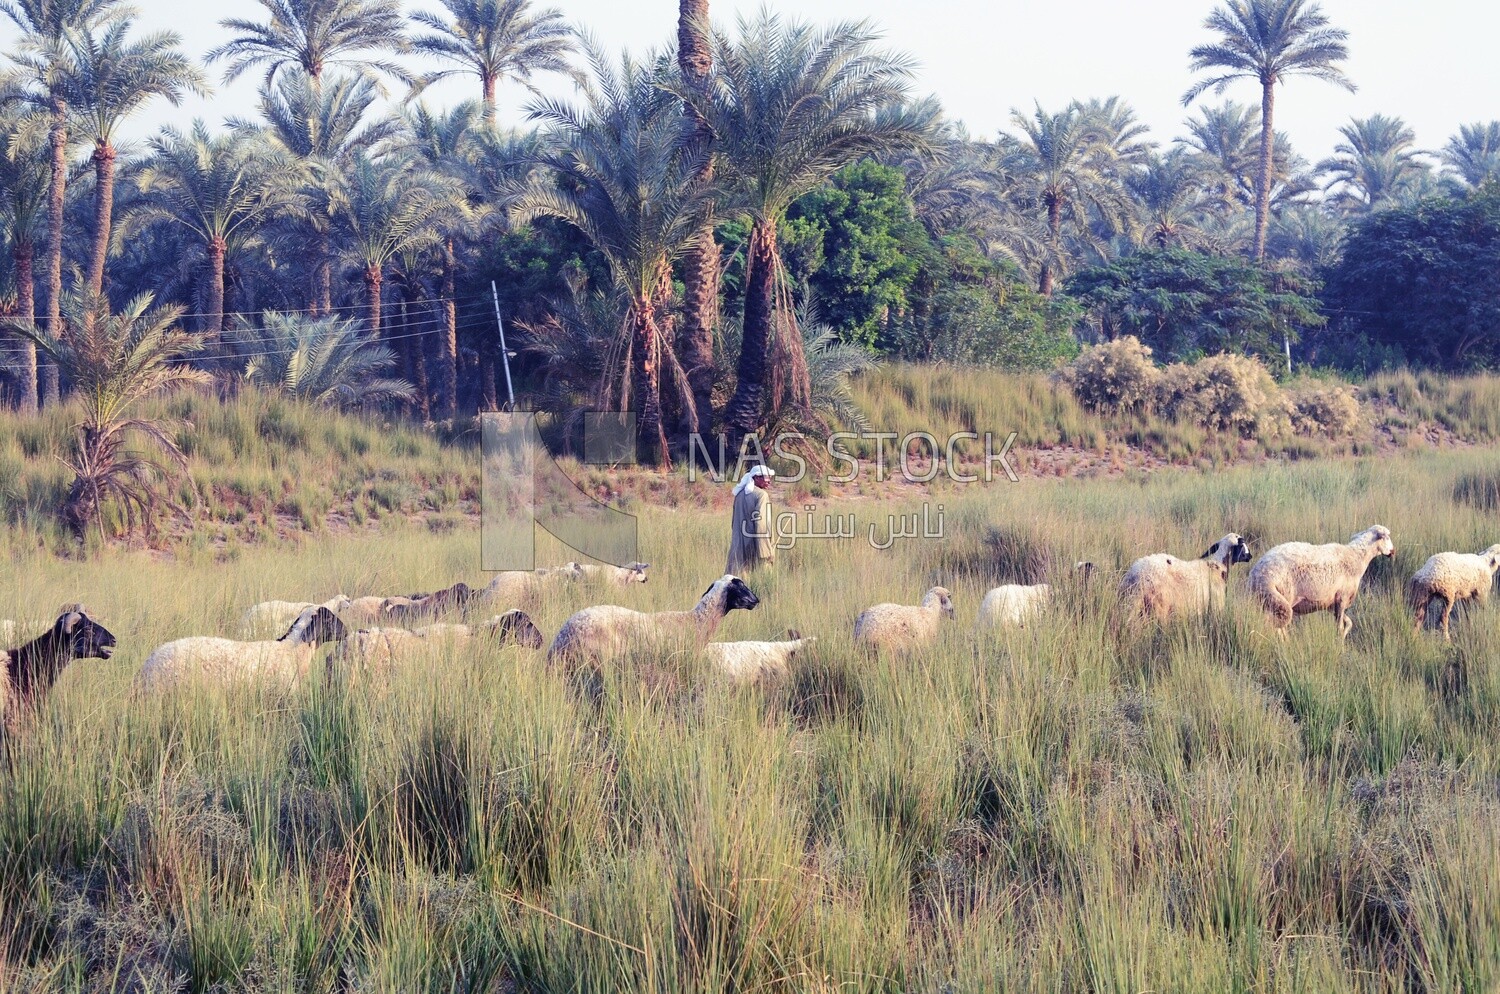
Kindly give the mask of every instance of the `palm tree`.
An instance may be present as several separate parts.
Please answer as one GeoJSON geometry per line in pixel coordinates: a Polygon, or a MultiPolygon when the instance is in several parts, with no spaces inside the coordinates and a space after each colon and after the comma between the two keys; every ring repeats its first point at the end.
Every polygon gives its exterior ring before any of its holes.
{"type": "Polygon", "coordinates": [[[483,221],[493,215],[483,200],[484,179],[478,161],[485,146],[477,136],[484,133],[477,125],[482,113],[477,103],[465,102],[445,113],[434,113],[420,103],[405,115],[401,137],[395,141],[397,149],[420,158],[428,171],[449,177],[456,186],[448,207],[435,218],[441,239],[442,368],[445,418],[456,417],[458,362],[456,292],[458,242],[476,233],[483,221]]]}
{"type": "Polygon", "coordinates": [[[514,78],[534,94],[538,93],[530,80],[535,75],[554,71],[578,78],[568,59],[574,50],[574,33],[556,8],[533,9],[531,0],[439,0],[447,16],[419,10],[411,18],[433,32],[413,38],[412,48],[448,63],[451,67],[427,75],[424,85],[455,74],[477,75],[484,104],[484,121],[493,122],[498,82],[514,78]]]}
{"type": "MultiPolygon", "coordinates": [[[[17,114],[7,110],[0,113],[0,136],[4,143],[0,151],[0,223],[10,248],[17,291],[17,321],[30,328],[35,322],[34,265],[36,240],[46,208],[51,172],[45,153],[48,120],[41,114],[17,114]]],[[[38,401],[38,372],[36,347],[32,339],[22,337],[18,344],[20,373],[19,408],[23,413],[36,413],[38,401]]]]}
{"type": "MultiPolygon", "coordinates": [[[[1250,106],[1227,101],[1218,107],[1201,107],[1197,116],[1184,121],[1190,136],[1177,140],[1199,154],[1206,164],[1219,173],[1221,179],[1214,191],[1224,198],[1250,206],[1254,204],[1258,187],[1259,145],[1261,118],[1259,110],[1250,106]]],[[[1270,205],[1273,212],[1284,204],[1314,189],[1314,185],[1306,174],[1307,164],[1292,148],[1289,137],[1278,131],[1273,138],[1272,191],[1270,205]]]]}
{"type": "MultiPolygon", "coordinates": [[[[32,105],[48,113],[50,126],[50,173],[47,214],[47,246],[43,283],[48,332],[61,335],[62,267],[66,186],[68,176],[69,114],[68,96],[73,73],[65,38],[71,32],[95,27],[118,15],[117,0],[0,0],[0,12],[23,32],[21,51],[11,57],[16,66],[15,76],[25,88],[20,94],[32,105]]],[[[49,364],[43,371],[43,391],[47,404],[55,403],[58,397],[58,376],[56,367],[49,364]]]]}
{"type": "MultiPolygon", "coordinates": [[[[551,185],[536,185],[519,195],[512,211],[518,224],[548,215],[575,227],[606,260],[615,284],[628,301],[622,339],[606,362],[605,404],[616,379],[623,383],[619,398],[629,397],[637,419],[638,452],[644,463],[665,466],[670,462],[662,410],[661,385],[663,365],[673,372],[680,390],[684,380],[675,366],[668,313],[673,295],[671,264],[682,255],[700,223],[707,191],[694,182],[698,165],[694,151],[682,143],[680,107],[663,88],[665,69],[654,56],[639,64],[625,55],[617,72],[595,46],[585,43],[595,82],[586,85],[581,109],[549,100],[536,103],[531,114],[553,128],[556,146],[546,157],[557,178],[551,185]]],[[[691,404],[691,394],[684,390],[683,402],[691,404]]]]}
{"type": "Polygon", "coordinates": [[[1329,175],[1323,187],[1326,192],[1337,191],[1331,199],[1336,203],[1368,209],[1384,201],[1400,197],[1404,191],[1419,183],[1427,168],[1417,157],[1415,133],[1399,118],[1377,114],[1368,118],[1355,120],[1339,129],[1345,140],[1334,147],[1335,155],[1318,164],[1318,169],[1329,175]]]}
{"type": "Polygon", "coordinates": [[[1258,260],[1264,257],[1272,188],[1275,85],[1294,75],[1308,76],[1341,86],[1352,92],[1357,88],[1338,65],[1348,57],[1346,31],[1332,27],[1318,5],[1307,0],[1226,0],[1207,17],[1204,27],[1221,35],[1216,43],[1197,46],[1191,52],[1191,71],[1213,73],[1192,85],[1183,97],[1184,107],[1208,89],[1220,94],[1234,80],[1249,78],[1257,80],[1262,88],[1260,153],[1255,203],[1256,223],[1252,255],[1258,260]]]}
{"type": "Polygon", "coordinates": [[[1031,117],[1014,110],[1011,118],[1023,135],[1009,156],[1011,166],[1022,181],[1024,201],[1042,210],[1046,250],[1040,269],[1038,288],[1042,294],[1051,296],[1059,270],[1064,269],[1069,254],[1064,241],[1065,225],[1075,237],[1087,243],[1095,241],[1090,223],[1091,219],[1113,228],[1129,216],[1129,201],[1123,188],[1116,149],[1105,143],[1093,123],[1075,106],[1051,115],[1038,106],[1031,117]]]}
{"type": "MultiPolygon", "coordinates": [[[[720,256],[714,233],[713,202],[708,201],[702,225],[682,258],[684,290],[683,323],[680,338],[681,357],[693,396],[693,417],[684,419],[684,433],[705,435],[712,430],[712,395],[714,383],[714,333],[718,323],[720,256]]],[[[713,47],[708,0],[679,0],[677,57],[682,86],[695,94],[696,100],[683,103],[689,135],[700,164],[694,181],[707,189],[714,181],[711,125],[699,108],[708,102],[713,64],[713,47]]]]}
{"type": "Polygon", "coordinates": [[[410,384],[386,375],[396,361],[395,353],[363,334],[354,320],[323,317],[310,320],[268,310],[260,327],[241,327],[234,335],[251,357],[244,371],[246,380],[257,387],[317,403],[346,407],[389,400],[408,401],[414,396],[410,384]]]}
{"type": "Polygon", "coordinates": [[[203,121],[197,119],[187,135],[168,126],[148,143],[153,154],[138,176],[138,187],[154,194],[144,199],[132,219],[139,224],[170,223],[188,230],[203,248],[210,268],[209,300],[204,328],[208,342],[216,343],[224,331],[225,260],[229,244],[267,219],[277,208],[290,201],[283,188],[268,181],[266,173],[275,171],[275,156],[262,146],[257,147],[235,132],[211,135],[203,121]]]}
{"type": "Polygon", "coordinates": [[[208,82],[193,60],[179,50],[180,37],[174,32],[153,33],[132,42],[127,37],[134,22],[122,17],[98,29],[71,32],[65,37],[73,67],[70,89],[71,102],[81,124],[82,135],[94,143],[92,159],[95,170],[95,221],[93,245],[86,271],[86,291],[96,296],[102,292],[105,263],[109,249],[113,211],[117,130],[121,123],[154,97],[163,97],[176,106],[185,93],[206,94],[208,82]]]}
{"type": "Polygon", "coordinates": [[[1463,183],[1470,188],[1477,187],[1500,176],[1500,120],[1461,126],[1459,134],[1449,138],[1441,153],[1442,162],[1455,172],[1463,183]]]}
{"type": "Polygon", "coordinates": [[[11,329],[29,337],[58,364],[83,400],[84,412],[72,455],[64,461],[76,475],[61,509],[63,519],[81,539],[92,525],[98,525],[101,542],[105,540],[102,511],[110,501],[119,504],[132,531],[138,523],[150,529],[161,507],[183,510],[158,480],[170,474],[158,460],[127,448],[133,436],[142,436],[182,470],[187,462],[161,421],[130,416],[130,409],[144,398],[179,385],[207,382],[208,374],[181,361],[201,349],[200,337],[182,332],[178,326],[183,310],[178,307],[152,307],[152,295],[143,293],[114,314],[101,296],[74,296],[68,301],[69,334],[62,338],[16,322],[11,329]]]}
{"type": "Polygon", "coordinates": [[[346,206],[347,192],[346,176],[355,154],[395,135],[399,131],[396,121],[371,118],[370,113],[379,96],[379,88],[370,78],[352,74],[339,74],[318,85],[303,71],[294,67],[261,88],[260,105],[263,123],[231,119],[230,127],[250,138],[264,138],[297,168],[277,178],[296,209],[286,216],[283,230],[290,231],[289,254],[309,260],[312,277],[310,309],[323,314],[331,311],[335,228],[346,206]]]}
{"type": "Polygon", "coordinates": [[[346,178],[347,190],[346,210],[341,219],[344,250],[358,266],[366,294],[366,320],[372,339],[379,340],[382,323],[382,297],[385,269],[398,255],[416,248],[431,247],[440,241],[438,222],[442,213],[463,199],[462,193],[448,177],[418,170],[413,159],[391,155],[375,159],[363,151],[355,152],[346,178]]]}
{"type": "Polygon", "coordinates": [[[738,41],[716,40],[712,100],[674,80],[675,90],[710,122],[714,139],[740,196],[734,207],[751,221],[738,380],[724,417],[730,444],[738,451],[745,437],[756,432],[769,408],[774,412],[785,401],[804,406],[810,401],[810,383],[801,334],[796,327],[777,238],[778,229],[793,201],[824,184],[837,170],[864,157],[932,146],[936,133],[935,107],[931,103],[909,104],[913,64],[908,57],[877,50],[878,32],[867,22],[842,22],[821,29],[764,12],[752,21],[740,20],[738,41]]]}
{"type": "Polygon", "coordinates": [[[409,46],[404,33],[405,24],[399,0],[257,0],[270,14],[265,24],[233,18],[220,21],[222,27],[240,34],[207,54],[206,61],[230,60],[224,79],[232,81],[248,69],[265,66],[267,84],[286,66],[299,65],[316,87],[327,67],[346,64],[358,73],[382,72],[405,81],[408,75],[398,64],[371,55],[380,51],[403,51],[409,46]]]}
{"type": "Polygon", "coordinates": [[[1142,169],[1127,176],[1126,184],[1136,201],[1144,221],[1144,242],[1156,248],[1184,247],[1201,250],[1211,241],[1204,227],[1223,208],[1223,201],[1214,196],[1209,185],[1204,183],[1202,169],[1194,154],[1178,146],[1162,157],[1153,153],[1146,160],[1142,169]]]}
{"type": "Polygon", "coordinates": [[[1073,101],[1069,108],[1080,116],[1083,125],[1092,132],[1094,140],[1109,150],[1111,159],[1124,170],[1145,163],[1156,144],[1148,139],[1149,127],[1140,122],[1133,108],[1120,96],[1112,96],[1104,99],[1094,98],[1087,101],[1073,101]]]}

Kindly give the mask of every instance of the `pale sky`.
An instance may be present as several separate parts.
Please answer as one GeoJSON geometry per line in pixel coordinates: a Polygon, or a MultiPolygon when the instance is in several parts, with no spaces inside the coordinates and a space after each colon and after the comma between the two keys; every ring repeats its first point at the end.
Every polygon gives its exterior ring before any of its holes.
{"type": "MultiPolygon", "coordinates": [[[[964,121],[975,136],[988,137],[1007,125],[1012,108],[1030,111],[1035,101],[1054,111],[1072,99],[1124,95],[1162,144],[1183,133],[1181,95],[1190,83],[1187,51],[1210,36],[1200,27],[1212,0],[1154,0],[1128,4],[1115,0],[1051,0],[1045,4],[963,0],[806,0],[772,4],[773,9],[819,22],[868,16],[884,29],[886,45],[907,51],[920,62],[917,91],[938,95],[948,115],[964,121]]],[[[1314,162],[1331,152],[1341,123],[1378,112],[1400,116],[1413,127],[1422,148],[1436,149],[1464,123],[1500,118],[1500,59],[1494,58],[1494,40],[1500,36],[1500,8],[1467,0],[1322,0],[1325,13],[1350,34],[1348,72],[1360,89],[1354,95],[1312,79],[1292,79],[1278,94],[1277,123],[1304,156],[1314,162]]],[[[668,0],[562,0],[556,4],[573,23],[588,30],[610,49],[640,51],[674,37],[677,4],[668,0]]],[[[143,27],[178,30],[188,50],[199,56],[228,37],[217,22],[231,16],[262,20],[263,8],[252,0],[135,0],[143,27]]],[[[141,136],[168,122],[184,125],[197,115],[217,123],[225,117],[253,113],[259,76],[252,73],[227,86],[218,80],[222,66],[215,66],[216,95],[175,108],[158,101],[131,130],[141,136]]],[[[714,21],[729,27],[739,13],[754,14],[762,0],[711,0],[714,21]]],[[[519,89],[501,89],[502,121],[520,124],[527,95],[519,89]]],[[[468,79],[430,91],[435,103],[477,94],[477,81],[468,79]]],[[[1226,96],[1242,102],[1258,102],[1258,87],[1247,81],[1232,85],[1226,96]]],[[[545,87],[565,95],[572,84],[551,80],[545,87]]],[[[0,30],[0,45],[10,46],[14,32],[0,30]]],[[[428,0],[408,0],[412,10],[428,0]]]]}

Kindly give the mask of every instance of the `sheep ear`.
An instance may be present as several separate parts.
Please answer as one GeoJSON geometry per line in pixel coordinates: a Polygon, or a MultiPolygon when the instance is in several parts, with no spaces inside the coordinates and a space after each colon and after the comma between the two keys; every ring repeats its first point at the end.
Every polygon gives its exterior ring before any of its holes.
{"type": "Polygon", "coordinates": [[[786,632],[786,640],[791,641],[795,641],[799,640],[803,637],[799,630],[789,628],[786,632]]]}
{"type": "Polygon", "coordinates": [[[708,594],[713,588],[715,584],[710,584],[710,586],[704,590],[700,596],[700,600],[708,595],[708,594]]]}
{"type": "Polygon", "coordinates": [[[1199,558],[1206,559],[1212,556],[1218,548],[1218,543],[1216,542],[1207,549],[1199,558]]]}
{"type": "Polygon", "coordinates": [[[61,621],[62,629],[65,634],[72,634],[85,617],[80,610],[72,610],[65,614],[61,621]]]}

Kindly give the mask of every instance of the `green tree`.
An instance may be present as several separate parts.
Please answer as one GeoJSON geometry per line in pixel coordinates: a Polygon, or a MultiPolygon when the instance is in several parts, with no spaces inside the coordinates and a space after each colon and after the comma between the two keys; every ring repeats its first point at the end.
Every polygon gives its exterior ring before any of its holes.
{"type": "Polygon", "coordinates": [[[131,224],[168,223],[188,230],[203,249],[209,266],[209,301],[203,327],[208,342],[216,345],[224,329],[225,262],[230,243],[258,227],[287,200],[283,188],[267,180],[267,171],[275,166],[272,158],[235,132],[211,136],[204,122],[197,120],[188,134],[169,127],[148,142],[152,154],[136,178],[141,190],[150,193],[134,210],[131,224]]]}
{"type": "MultiPolygon", "coordinates": [[[[73,32],[95,28],[120,15],[118,0],[0,0],[0,12],[23,33],[20,51],[11,57],[15,67],[12,80],[20,87],[11,97],[19,97],[49,116],[50,173],[47,212],[47,250],[42,271],[47,332],[58,337],[62,332],[61,308],[63,292],[64,211],[69,167],[68,159],[70,115],[69,96],[74,74],[66,38],[73,32]]],[[[58,397],[57,367],[48,364],[43,371],[42,391],[48,404],[55,403],[58,397]]]]}
{"type": "Polygon", "coordinates": [[[1224,351],[1274,359],[1286,339],[1297,340],[1300,330],[1323,325],[1314,282],[1289,272],[1274,271],[1239,259],[1213,256],[1179,249],[1135,253],[1107,265],[1082,270],[1068,281],[1068,294],[1086,308],[1102,337],[1112,340],[1127,334],[1137,337],[1161,357],[1176,361],[1224,351]]]}
{"type": "Polygon", "coordinates": [[[347,208],[349,170],[355,155],[395,136],[399,131],[396,121],[375,119],[371,113],[379,96],[378,86],[369,78],[353,74],[338,74],[317,85],[300,68],[285,71],[261,89],[260,108],[264,124],[231,119],[230,126],[248,140],[264,139],[294,167],[273,177],[286,209],[278,219],[290,256],[306,259],[311,273],[310,310],[326,314],[332,310],[334,249],[333,241],[340,219],[347,208]]]}
{"type": "Polygon", "coordinates": [[[730,445],[737,449],[763,422],[768,406],[774,411],[784,403],[807,404],[811,391],[801,335],[797,330],[777,241],[779,227],[795,200],[823,185],[836,171],[859,159],[932,144],[936,107],[910,104],[911,59],[876,49],[877,34],[867,22],[839,23],[820,29],[765,13],[753,20],[740,22],[738,40],[716,40],[713,98],[705,102],[700,90],[677,84],[678,93],[708,120],[737,196],[735,208],[751,221],[742,334],[735,390],[723,417],[730,445]]]}
{"type": "Polygon", "coordinates": [[[1396,198],[1416,187],[1428,173],[1427,167],[1417,157],[1415,133],[1400,119],[1377,114],[1368,118],[1355,120],[1339,129],[1344,140],[1335,146],[1335,154],[1319,164],[1318,169],[1326,174],[1324,190],[1332,194],[1331,201],[1337,204],[1364,210],[1396,198]]]}
{"type": "Polygon", "coordinates": [[[357,266],[366,294],[366,321],[373,339],[379,340],[382,327],[382,291],[386,267],[400,254],[419,248],[432,248],[440,242],[439,222],[442,214],[463,201],[463,193],[450,178],[418,168],[415,158],[391,155],[375,158],[361,150],[354,155],[347,177],[347,203],[340,230],[345,252],[357,266]]]}
{"type": "Polygon", "coordinates": [[[428,171],[448,178],[454,186],[443,210],[433,219],[441,240],[441,278],[440,309],[442,314],[441,349],[445,417],[456,417],[458,368],[457,303],[458,248],[462,242],[478,233],[484,223],[495,215],[483,198],[484,174],[478,162],[483,147],[476,137],[482,112],[476,102],[464,102],[444,113],[433,112],[420,103],[404,115],[402,130],[394,145],[399,149],[420,159],[428,171]]]}
{"type": "MultiPolygon", "coordinates": [[[[46,150],[48,123],[43,114],[16,113],[12,108],[0,108],[0,137],[4,143],[0,153],[0,222],[4,227],[5,241],[9,244],[17,296],[17,319],[23,326],[30,327],[35,323],[34,268],[36,239],[43,230],[51,172],[46,150]]],[[[38,404],[38,370],[36,345],[29,337],[19,337],[18,344],[20,374],[18,388],[20,411],[34,414],[38,404]]]]}
{"type": "Polygon", "coordinates": [[[192,59],[180,50],[180,37],[174,32],[151,33],[133,41],[128,36],[135,22],[123,17],[95,30],[71,31],[66,38],[71,66],[69,96],[83,136],[93,142],[92,162],[95,170],[94,213],[94,239],[85,274],[85,286],[89,294],[101,294],[112,229],[118,128],[153,98],[162,97],[176,106],[187,93],[207,94],[207,81],[192,59]]]}
{"type": "Polygon", "coordinates": [[[1476,188],[1500,176],[1500,121],[1462,125],[1459,133],[1449,138],[1441,153],[1443,164],[1456,173],[1465,187],[1476,188]]]}
{"type": "Polygon", "coordinates": [[[1500,325],[1500,296],[1494,292],[1494,274],[1500,264],[1500,194],[1486,190],[1460,200],[1435,199],[1373,212],[1355,221],[1344,241],[1341,259],[1328,270],[1326,296],[1337,321],[1330,331],[1328,350],[1338,361],[1352,366],[1365,361],[1359,351],[1392,352],[1412,364],[1447,370],[1488,369],[1500,361],[1500,340],[1494,332],[1500,325]]]}
{"type": "Polygon", "coordinates": [[[387,375],[396,362],[395,353],[360,330],[356,321],[325,316],[309,320],[268,310],[259,326],[243,326],[233,334],[250,357],[244,371],[246,380],[257,387],[316,403],[347,407],[390,400],[409,401],[415,396],[410,383],[387,375]]]}
{"type": "Polygon", "coordinates": [[[1221,94],[1232,81],[1249,78],[1261,85],[1261,134],[1255,203],[1255,231],[1252,256],[1259,261],[1264,255],[1268,228],[1274,166],[1274,129],[1275,85],[1299,74],[1332,83],[1353,92],[1356,88],[1338,65],[1348,58],[1347,32],[1332,27],[1318,5],[1306,0],[1225,0],[1205,20],[1204,27],[1220,36],[1216,42],[1195,47],[1191,52],[1191,72],[1209,74],[1192,85],[1182,99],[1185,107],[1208,89],[1221,94]]]}
{"type": "Polygon", "coordinates": [[[222,27],[239,33],[227,43],[207,53],[206,62],[229,61],[225,81],[232,81],[248,69],[266,67],[266,83],[272,82],[279,71],[288,66],[299,65],[315,87],[320,84],[325,68],[344,65],[359,73],[382,72],[404,80],[407,73],[398,65],[374,54],[383,51],[404,51],[408,46],[400,0],[257,0],[270,16],[264,24],[234,17],[220,22],[222,27]]]}
{"type": "Polygon", "coordinates": [[[494,122],[497,83],[511,78],[537,94],[531,78],[542,73],[559,73],[578,78],[568,58],[575,52],[574,33],[556,8],[535,9],[531,0],[439,0],[444,14],[418,10],[412,14],[413,19],[431,32],[413,38],[412,49],[446,62],[451,67],[426,75],[424,86],[455,74],[473,75],[479,79],[486,122],[494,122]]]}
{"type": "MultiPolygon", "coordinates": [[[[1262,129],[1260,110],[1250,106],[1227,101],[1218,107],[1200,107],[1197,116],[1187,120],[1188,137],[1178,140],[1198,154],[1206,168],[1218,172],[1218,181],[1212,184],[1214,194],[1227,201],[1254,207],[1259,177],[1259,142],[1262,129]]],[[[1270,208],[1273,213],[1316,187],[1306,175],[1307,163],[1293,150],[1289,137],[1277,131],[1273,137],[1272,184],[1270,208]]]]}
{"type": "Polygon", "coordinates": [[[179,385],[207,382],[209,375],[181,361],[201,349],[201,338],[180,331],[181,307],[152,307],[152,296],[145,293],[114,314],[102,297],[72,297],[66,309],[71,332],[63,338],[14,322],[11,329],[30,338],[51,357],[73,385],[84,409],[72,452],[65,462],[75,475],[62,507],[62,518],[80,539],[96,524],[102,542],[105,538],[102,514],[107,505],[114,502],[124,513],[129,532],[140,524],[151,530],[160,509],[181,510],[161,481],[171,475],[166,466],[148,454],[130,448],[131,439],[140,436],[182,470],[187,463],[162,421],[131,416],[130,411],[140,400],[179,385]]]}
{"type": "MultiPolygon", "coordinates": [[[[681,264],[684,288],[683,323],[680,338],[681,360],[693,394],[692,417],[683,419],[684,435],[711,433],[713,420],[712,399],[714,383],[714,337],[719,321],[721,258],[715,238],[714,204],[711,199],[705,206],[705,216],[696,235],[684,255],[681,264]]],[[[713,64],[713,43],[708,0],[679,0],[677,57],[681,86],[695,97],[684,102],[684,110],[699,164],[695,181],[706,189],[714,182],[713,129],[702,109],[710,101],[713,64]]]]}
{"type": "Polygon", "coordinates": [[[637,421],[639,451],[644,462],[661,465],[670,463],[660,394],[663,367],[674,374],[685,404],[692,400],[673,353],[670,320],[672,263],[684,252],[701,219],[706,191],[693,181],[698,163],[682,141],[680,107],[664,89],[666,68],[654,57],[642,65],[624,56],[617,71],[590,45],[588,54],[595,80],[585,87],[582,108],[551,102],[539,102],[532,113],[555,129],[557,147],[546,156],[556,182],[532,187],[517,199],[513,216],[521,223],[540,217],[553,217],[575,227],[607,261],[613,282],[628,302],[621,339],[606,367],[608,380],[624,380],[619,396],[631,398],[637,421]]]}
{"type": "Polygon", "coordinates": [[[1155,248],[1182,247],[1196,249],[1205,248],[1212,240],[1206,228],[1226,204],[1212,193],[1212,185],[1205,182],[1201,164],[1191,152],[1179,147],[1161,156],[1151,153],[1140,169],[1126,176],[1126,185],[1135,200],[1141,216],[1142,242],[1155,248]]]}
{"type": "Polygon", "coordinates": [[[1090,222],[1096,220],[1111,228],[1120,224],[1129,214],[1129,201],[1123,187],[1116,149],[1101,138],[1100,132],[1076,106],[1051,115],[1038,106],[1031,117],[1013,110],[1012,121],[1023,133],[1010,157],[1012,167],[1021,180],[1023,204],[1040,211],[1045,250],[1038,280],[1039,292],[1050,297],[1060,270],[1065,270],[1069,256],[1064,232],[1087,244],[1096,241],[1090,222]]]}
{"type": "Polygon", "coordinates": [[[839,171],[828,186],[802,197],[790,209],[786,226],[794,240],[811,240],[821,263],[804,275],[816,296],[820,316],[845,340],[873,346],[888,315],[906,308],[906,297],[929,245],[925,230],[916,220],[900,169],[866,160],[839,171]]]}

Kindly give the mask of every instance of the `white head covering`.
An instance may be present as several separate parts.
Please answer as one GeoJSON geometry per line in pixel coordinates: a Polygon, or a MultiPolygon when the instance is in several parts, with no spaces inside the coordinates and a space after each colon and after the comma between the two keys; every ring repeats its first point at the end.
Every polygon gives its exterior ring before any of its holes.
{"type": "Polygon", "coordinates": [[[757,477],[774,477],[774,471],[764,465],[757,465],[744,474],[733,490],[734,495],[738,496],[754,485],[753,481],[757,477]]]}

